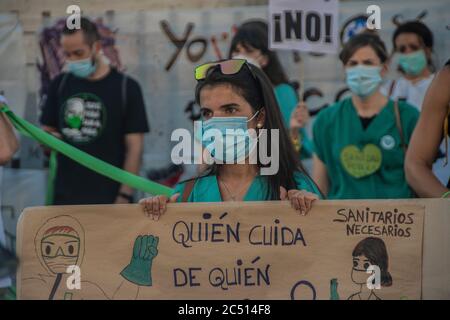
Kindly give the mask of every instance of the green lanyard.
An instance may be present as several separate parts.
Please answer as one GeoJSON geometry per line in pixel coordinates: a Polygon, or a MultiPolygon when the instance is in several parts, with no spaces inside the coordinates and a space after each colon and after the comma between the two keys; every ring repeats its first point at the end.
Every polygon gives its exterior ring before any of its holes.
{"type": "Polygon", "coordinates": [[[53,150],[52,149],[50,154],[49,161],[49,169],[47,187],[46,201],[46,205],[52,205],[54,201],[54,190],[55,182],[57,167],[57,152],[53,150]]]}
{"type": "Polygon", "coordinates": [[[173,189],[138,176],[116,167],[102,160],[96,158],[70,145],[46,132],[14,114],[6,105],[0,106],[0,112],[4,112],[17,130],[23,134],[52,149],[52,154],[50,157],[50,174],[49,178],[48,191],[51,191],[51,196],[47,195],[47,203],[52,202],[52,198],[54,193],[52,189],[54,177],[56,170],[56,151],[93,171],[120,183],[153,195],[162,195],[171,196],[173,189]],[[50,182],[52,185],[50,188],[50,182]]]}

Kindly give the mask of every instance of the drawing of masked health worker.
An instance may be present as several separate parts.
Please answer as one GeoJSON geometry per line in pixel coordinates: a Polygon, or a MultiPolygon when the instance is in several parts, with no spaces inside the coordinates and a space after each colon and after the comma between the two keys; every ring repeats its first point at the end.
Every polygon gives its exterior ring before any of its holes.
{"type": "Polygon", "coordinates": [[[42,258],[49,271],[56,275],[66,273],[68,267],[76,265],[80,257],[80,236],[74,228],[70,226],[61,225],[50,228],[46,230],[40,244],[42,258]]]}
{"type": "Polygon", "coordinates": [[[51,300],[94,299],[103,299],[107,298],[103,290],[94,283],[86,281],[81,281],[81,273],[80,275],[80,287],[68,287],[68,277],[73,275],[68,268],[72,266],[77,266],[81,272],[81,266],[84,255],[84,248],[85,242],[84,235],[84,231],[81,225],[75,218],[66,215],[54,217],[48,220],[40,227],[35,237],[35,246],[37,257],[47,273],[34,275],[30,277],[22,279],[22,292],[21,297],[26,299],[45,298],[51,300]]]}
{"type": "Polygon", "coordinates": [[[360,290],[349,297],[348,300],[381,300],[375,293],[374,287],[370,288],[367,284],[368,278],[372,276],[375,271],[367,273],[368,268],[372,265],[378,267],[380,271],[380,285],[383,287],[387,287],[392,285],[392,278],[388,270],[388,253],[385,244],[382,239],[374,237],[368,237],[359,242],[354,249],[352,253],[353,259],[353,266],[351,272],[351,278],[354,283],[360,286],[360,290]]]}

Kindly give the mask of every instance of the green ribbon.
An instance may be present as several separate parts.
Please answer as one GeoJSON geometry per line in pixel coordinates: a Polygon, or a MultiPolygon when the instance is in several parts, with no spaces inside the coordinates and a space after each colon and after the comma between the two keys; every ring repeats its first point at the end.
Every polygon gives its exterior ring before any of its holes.
{"type": "Polygon", "coordinates": [[[57,152],[53,150],[52,149],[49,158],[49,165],[48,180],[47,185],[46,204],[47,206],[55,204],[54,203],[54,188],[56,176],[57,168],[57,152]]]}
{"type": "MultiPolygon", "coordinates": [[[[173,189],[138,176],[116,167],[102,160],[96,158],[74,147],[55,137],[14,114],[6,105],[0,106],[0,112],[4,112],[18,131],[23,134],[52,149],[66,156],[76,162],[99,174],[100,174],[120,183],[153,195],[162,195],[171,196],[173,189]]],[[[50,162],[56,159],[51,157],[50,162]]],[[[52,157],[56,157],[54,151],[52,157]]],[[[47,198],[47,202],[52,200],[47,198]]]]}

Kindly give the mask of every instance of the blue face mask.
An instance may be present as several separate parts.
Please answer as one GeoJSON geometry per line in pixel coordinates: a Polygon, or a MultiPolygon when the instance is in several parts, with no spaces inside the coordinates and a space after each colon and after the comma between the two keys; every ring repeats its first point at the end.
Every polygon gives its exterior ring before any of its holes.
{"type": "Polygon", "coordinates": [[[68,61],[66,62],[67,68],[68,71],[78,77],[83,78],[87,78],[95,72],[96,68],[95,64],[92,62],[92,58],[88,58],[86,59],[74,61],[68,61]]]}
{"type": "Polygon", "coordinates": [[[202,123],[202,144],[216,161],[220,163],[238,163],[245,160],[254,149],[256,146],[256,137],[250,135],[247,125],[258,113],[257,112],[249,119],[246,117],[214,117],[202,123]]]}
{"type": "Polygon", "coordinates": [[[357,65],[357,66],[346,68],[346,82],[350,90],[356,95],[362,98],[365,98],[373,94],[382,82],[382,78],[380,72],[382,67],[375,66],[371,66],[357,65]]]}
{"type": "Polygon", "coordinates": [[[407,54],[399,54],[399,64],[401,68],[406,74],[416,76],[420,74],[424,69],[427,65],[427,59],[424,50],[420,50],[407,54]]]}

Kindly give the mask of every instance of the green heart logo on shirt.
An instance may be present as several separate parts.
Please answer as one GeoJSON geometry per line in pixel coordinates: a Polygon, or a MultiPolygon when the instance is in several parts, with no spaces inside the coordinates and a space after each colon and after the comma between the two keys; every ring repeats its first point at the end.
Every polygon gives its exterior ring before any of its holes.
{"type": "Polygon", "coordinates": [[[360,178],[371,175],[377,171],[381,167],[382,159],[382,154],[380,150],[376,145],[372,144],[368,144],[361,150],[357,146],[353,145],[349,145],[342,149],[340,156],[341,162],[345,170],[352,176],[356,178],[360,178]]]}

